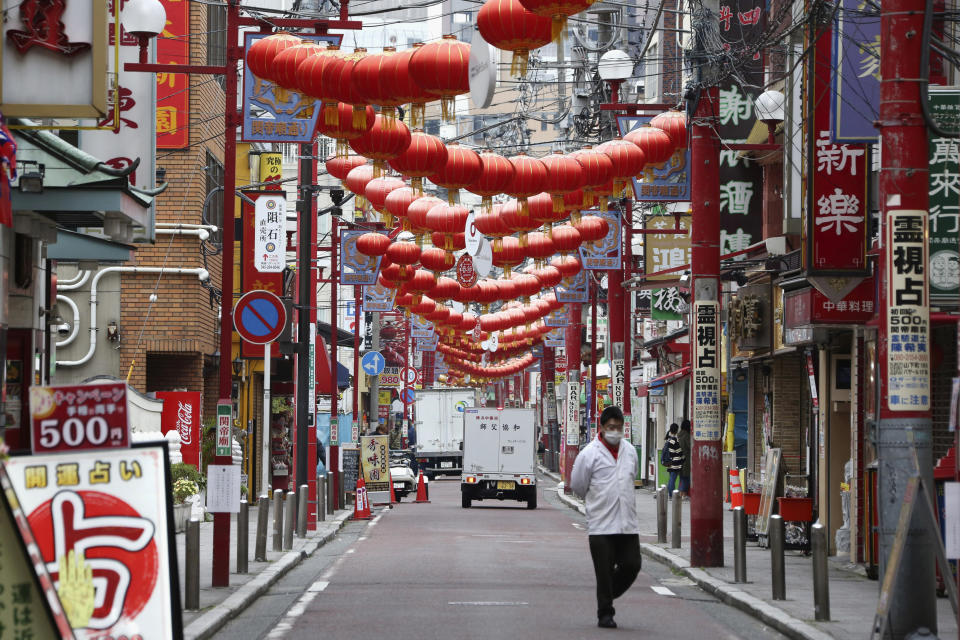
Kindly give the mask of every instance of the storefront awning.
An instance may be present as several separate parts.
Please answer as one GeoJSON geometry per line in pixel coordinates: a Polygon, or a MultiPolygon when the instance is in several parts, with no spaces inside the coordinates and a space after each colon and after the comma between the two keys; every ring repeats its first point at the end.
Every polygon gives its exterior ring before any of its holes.
{"type": "Polygon", "coordinates": [[[690,371],[690,366],[684,366],[679,369],[657,377],[647,382],[646,385],[647,389],[654,389],[664,387],[677,381],[689,375],[690,371]]]}
{"type": "Polygon", "coordinates": [[[80,261],[94,261],[101,264],[106,263],[124,263],[133,259],[134,246],[116,242],[95,236],[83,234],[63,229],[57,229],[57,242],[47,245],[47,259],[73,262],[80,261]]]}

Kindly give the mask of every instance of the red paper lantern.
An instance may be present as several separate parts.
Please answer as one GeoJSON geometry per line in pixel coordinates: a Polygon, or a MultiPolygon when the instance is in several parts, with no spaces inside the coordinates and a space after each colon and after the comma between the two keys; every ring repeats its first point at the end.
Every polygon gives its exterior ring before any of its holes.
{"type": "Polygon", "coordinates": [[[592,207],[596,199],[594,195],[581,188],[575,191],[563,195],[563,202],[565,211],[574,214],[578,214],[582,209],[586,209],[592,207]]]}
{"type": "Polygon", "coordinates": [[[386,71],[391,68],[390,59],[397,54],[395,47],[385,47],[381,54],[371,54],[364,57],[355,64],[352,73],[352,79],[358,86],[359,93],[366,103],[381,107],[381,113],[391,122],[395,120],[395,107],[405,103],[398,99],[391,86],[392,82],[386,71]]]}
{"type": "MultiPolygon", "coordinates": [[[[540,226],[545,226],[548,231],[552,222],[560,219],[564,214],[562,209],[558,212],[555,208],[555,199],[550,193],[542,192],[527,199],[530,223],[528,227],[532,230],[540,226]]],[[[528,241],[523,235],[521,238],[521,245],[525,247],[528,241]]]]}
{"type": "Polygon", "coordinates": [[[613,139],[598,146],[597,151],[606,154],[611,160],[614,166],[612,176],[614,181],[613,190],[613,195],[618,196],[622,193],[629,180],[641,173],[645,163],[645,155],[635,144],[619,139],[613,139]]]}
{"type": "Polygon", "coordinates": [[[467,190],[482,197],[482,209],[490,209],[492,196],[504,193],[505,188],[509,185],[515,173],[514,165],[505,157],[485,150],[479,155],[482,166],[481,174],[476,181],[466,187],[467,190]]]}
{"type": "Polygon", "coordinates": [[[425,104],[437,98],[427,93],[414,79],[410,72],[409,66],[410,60],[417,50],[423,47],[424,43],[413,43],[412,48],[398,53],[387,59],[383,67],[385,78],[389,81],[392,93],[401,104],[411,104],[410,115],[410,122],[412,127],[422,127],[424,123],[425,104]]]}
{"type": "MultiPolygon", "coordinates": [[[[385,213],[385,198],[394,190],[404,187],[405,185],[402,179],[390,176],[375,178],[368,182],[365,188],[364,193],[366,199],[375,210],[381,213],[385,213]]],[[[388,227],[391,226],[391,221],[386,221],[388,227]]]]}
{"type": "Polygon", "coordinates": [[[519,200],[521,208],[520,213],[521,218],[526,218],[528,214],[527,198],[538,193],[542,192],[547,179],[547,171],[545,165],[539,160],[524,154],[520,154],[509,159],[514,166],[515,172],[513,177],[504,192],[509,195],[519,200]]]}
{"type": "Polygon", "coordinates": [[[412,304],[413,298],[412,294],[406,293],[408,294],[396,294],[394,302],[395,306],[400,307],[408,307],[412,304]]]}
{"type": "Polygon", "coordinates": [[[400,241],[394,241],[388,248],[386,254],[387,258],[393,263],[404,266],[413,265],[420,259],[420,249],[415,243],[400,241]]]}
{"type": "Polygon", "coordinates": [[[357,240],[356,246],[358,251],[368,256],[380,256],[384,255],[391,244],[389,237],[385,234],[374,232],[362,234],[357,240]]]}
{"type": "Polygon", "coordinates": [[[445,203],[434,206],[428,213],[426,219],[427,227],[444,235],[445,239],[442,247],[448,251],[452,251],[452,235],[464,230],[466,222],[470,212],[468,208],[462,205],[450,205],[445,203]]]}
{"type": "Polygon", "coordinates": [[[659,165],[669,160],[673,153],[675,146],[669,135],[660,128],[649,126],[642,126],[630,132],[624,136],[624,140],[633,143],[643,151],[647,165],[659,165]]]}
{"type": "Polygon", "coordinates": [[[425,268],[436,273],[443,272],[453,268],[455,260],[452,254],[440,248],[435,247],[426,249],[421,252],[420,259],[420,264],[425,268]]]}
{"type": "Polygon", "coordinates": [[[281,32],[258,39],[248,49],[246,57],[247,67],[257,77],[268,80],[274,58],[286,49],[302,43],[301,39],[288,33],[281,32]]]}
{"type": "Polygon", "coordinates": [[[419,236],[421,236],[430,231],[427,221],[427,215],[432,208],[439,204],[444,204],[444,201],[434,196],[423,196],[413,201],[407,208],[407,221],[412,232],[419,236]]]}
{"type": "Polygon", "coordinates": [[[271,67],[268,73],[277,86],[289,91],[299,91],[297,71],[299,65],[309,58],[319,54],[326,49],[311,41],[304,41],[299,44],[286,48],[275,56],[271,63],[271,67]]]}
{"type": "Polygon", "coordinates": [[[333,58],[344,55],[339,50],[339,46],[335,44],[328,44],[326,48],[322,48],[315,55],[309,56],[299,63],[295,72],[295,84],[298,90],[306,95],[335,105],[336,102],[328,88],[322,83],[323,66],[333,58]]]}
{"type": "Polygon", "coordinates": [[[448,250],[453,251],[458,251],[466,248],[465,241],[465,233],[463,232],[452,234],[449,237],[442,233],[438,232],[433,232],[431,235],[431,240],[434,245],[438,247],[443,247],[448,250]],[[445,243],[448,237],[451,245],[449,249],[445,248],[445,243]]]}
{"type": "MultiPolygon", "coordinates": [[[[601,201],[601,208],[606,210],[606,196],[613,191],[613,175],[614,171],[613,162],[609,156],[588,146],[570,154],[583,168],[585,194],[601,201]]],[[[571,211],[571,219],[575,222],[580,218],[579,211],[571,211]]]]}
{"type": "Polygon", "coordinates": [[[457,281],[451,278],[442,276],[437,278],[437,283],[429,292],[430,297],[441,302],[454,298],[460,290],[460,286],[457,281]]]}
{"type": "Polygon", "coordinates": [[[506,302],[516,299],[519,294],[516,286],[514,282],[508,279],[500,279],[492,281],[497,290],[497,295],[496,299],[506,302]]]}
{"type": "Polygon", "coordinates": [[[582,264],[579,258],[573,255],[555,257],[550,264],[559,270],[561,274],[564,278],[570,278],[577,275],[582,269],[582,264]]]}
{"type": "Polygon", "coordinates": [[[526,252],[528,256],[538,260],[542,260],[554,254],[555,249],[553,241],[544,233],[540,232],[532,232],[527,235],[527,243],[526,252]]]}
{"type": "Polygon", "coordinates": [[[436,285],[436,278],[431,272],[424,269],[417,269],[405,285],[407,291],[415,293],[424,293],[431,290],[436,285]]]}
{"type": "MultiPolygon", "coordinates": [[[[494,205],[491,209],[479,213],[475,216],[474,225],[478,231],[485,235],[498,239],[511,234],[511,229],[505,224],[500,216],[502,209],[502,205],[494,205]]],[[[498,240],[493,243],[496,245],[498,240]]]]}
{"type": "Polygon", "coordinates": [[[416,129],[411,135],[410,143],[404,152],[389,161],[390,166],[399,173],[412,179],[413,188],[422,195],[422,178],[435,174],[445,166],[448,155],[447,146],[437,137],[416,129]]]}
{"type": "Polygon", "coordinates": [[[598,216],[585,216],[575,226],[579,232],[583,242],[594,242],[603,239],[607,234],[609,230],[609,225],[606,219],[598,216]]]}
{"type": "Polygon", "coordinates": [[[547,177],[544,190],[553,197],[553,210],[559,213],[564,211],[563,195],[581,189],[584,185],[585,180],[583,168],[577,160],[558,151],[544,157],[540,160],[547,169],[547,177]]]}
{"type": "Polygon", "coordinates": [[[582,240],[580,232],[574,227],[570,225],[561,225],[552,229],[552,239],[554,247],[559,253],[564,254],[570,253],[576,251],[581,244],[582,240]]]}
{"type": "Polygon", "coordinates": [[[559,284],[563,278],[563,276],[557,268],[553,266],[547,266],[537,270],[534,273],[541,281],[543,288],[551,288],[559,284]]]}
{"type": "Polygon", "coordinates": [[[387,212],[395,218],[401,219],[405,226],[408,224],[405,220],[409,206],[420,196],[410,187],[402,187],[391,191],[386,197],[384,202],[384,206],[387,212]]]}
{"type": "Polygon", "coordinates": [[[365,112],[365,119],[358,126],[354,116],[353,106],[342,102],[332,105],[331,110],[325,113],[323,118],[318,118],[317,125],[317,132],[337,140],[336,147],[336,156],[347,156],[349,152],[348,141],[354,140],[366,134],[375,125],[376,113],[372,107],[367,106],[365,112]],[[326,118],[332,114],[332,118],[326,118]]]}
{"type": "Polygon", "coordinates": [[[430,175],[429,179],[434,183],[448,190],[450,194],[449,201],[453,202],[453,194],[457,189],[465,187],[477,181],[482,171],[482,165],[479,155],[475,152],[456,143],[447,144],[447,158],[442,168],[434,174],[430,175]]]}
{"type": "MultiPolygon", "coordinates": [[[[525,239],[520,243],[521,248],[525,246],[525,240],[526,232],[535,228],[539,224],[532,220],[528,210],[526,217],[521,214],[522,209],[518,200],[511,200],[501,205],[499,212],[499,217],[503,225],[512,233],[522,233],[521,238],[525,239]]],[[[549,202],[549,196],[547,196],[547,206],[552,208],[549,202]]],[[[495,242],[494,250],[497,250],[495,242]]]]}
{"type": "Polygon", "coordinates": [[[400,121],[388,121],[383,115],[377,114],[373,125],[366,133],[350,142],[350,146],[359,154],[372,159],[382,172],[385,167],[387,161],[400,155],[409,147],[411,136],[409,129],[400,121]]]}
{"type": "Polygon", "coordinates": [[[675,149],[684,150],[687,148],[687,119],[685,113],[678,111],[671,110],[660,114],[653,118],[650,122],[650,126],[663,130],[670,138],[675,149]]]}
{"type": "Polygon", "coordinates": [[[365,191],[367,184],[374,178],[373,166],[364,164],[356,167],[349,172],[344,182],[345,186],[356,195],[355,207],[359,208],[365,207],[365,191]]]}
{"type": "Polygon", "coordinates": [[[512,279],[518,291],[519,295],[527,297],[533,296],[539,293],[542,287],[540,280],[535,275],[529,274],[519,274],[512,279]]]}
{"type": "Polygon", "coordinates": [[[474,298],[479,304],[488,305],[498,299],[499,290],[496,283],[494,281],[485,279],[485,280],[479,282],[476,286],[477,291],[474,298]]]}
{"type": "Polygon", "coordinates": [[[523,261],[523,254],[518,239],[511,236],[503,238],[499,250],[495,245],[493,248],[493,255],[492,259],[493,265],[504,269],[505,275],[509,275],[511,268],[523,261]]]}
{"type": "Polygon", "coordinates": [[[345,156],[330,156],[325,162],[325,166],[328,174],[335,177],[343,182],[351,170],[359,166],[366,164],[367,160],[359,155],[352,154],[345,156]]]}
{"type": "Polygon", "coordinates": [[[537,15],[552,18],[552,27],[551,32],[552,40],[560,40],[564,31],[568,18],[589,8],[593,2],[587,0],[519,0],[524,7],[537,15]]]}
{"type": "Polygon", "coordinates": [[[359,86],[353,80],[353,70],[357,62],[366,56],[366,49],[358,48],[352,53],[334,56],[324,62],[322,69],[321,83],[326,86],[322,91],[326,93],[335,101],[350,104],[353,108],[355,128],[360,128],[364,121],[363,113],[365,106],[364,99],[359,90],[359,86]]]}
{"type": "Polygon", "coordinates": [[[424,316],[436,310],[436,302],[427,296],[421,296],[418,301],[416,294],[413,297],[411,311],[417,315],[424,316]]]}
{"type": "Polygon", "coordinates": [[[487,0],[478,12],[476,20],[477,27],[484,40],[498,49],[514,52],[511,64],[511,76],[525,76],[530,51],[546,45],[552,40],[551,21],[526,9],[519,0],[487,0]]]}
{"type": "Polygon", "coordinates": [[[441,100],[443,120],[451,122],[454,114],[454,99],[456,95],[469,93],[469,69],[470,45],[457,41],[454,35],[444,35],[441,41],[428,44],[416,50],[410,59],[408,65],[410,74],[414,80],[428,94],[439,96],[441,100]]]}

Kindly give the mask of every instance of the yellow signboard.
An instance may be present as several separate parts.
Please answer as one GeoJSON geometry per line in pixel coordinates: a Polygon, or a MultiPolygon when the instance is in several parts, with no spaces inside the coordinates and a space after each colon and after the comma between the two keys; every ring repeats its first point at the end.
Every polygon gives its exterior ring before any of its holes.
{"type": "MultiPolygon", "coordinates": [[[[647,273],[654,273],[691,263],[690,253],[691,249],[690,236],[686,234],[665,233],[647,235],[645,239],[645,245],[647,273]]],[[[646,216],[645,229],[673,229],[677,227],[689,231],[691,217],[687,215],[677,216],[671,214],[646,216]]],[[[659,276],[648,276],[646,281],[671,280],[677,280],[682,274],[678,272],[659,276]]]]}
{"type": "Polygon", "coordinates": [[[385,391],[381,390],[378,395],[379,399],[379,405],[390,405],[392,398],[392,393],[389,389],[385,391]]]}
{"type": "Polygon", "coordinates": [[[376,492],[389,492],[390,488],[389,465],[389,435],[378,435],[376,436],[364,436],[360,438],[360,454],[362,473],[368,494],[376,492]]]}
{"type": "Polygon", "coordinates": [[[282,175],[282,153],[265,152],[260,154],[259,178],[260,182],[264,182],[281,179],[282,175]]]}

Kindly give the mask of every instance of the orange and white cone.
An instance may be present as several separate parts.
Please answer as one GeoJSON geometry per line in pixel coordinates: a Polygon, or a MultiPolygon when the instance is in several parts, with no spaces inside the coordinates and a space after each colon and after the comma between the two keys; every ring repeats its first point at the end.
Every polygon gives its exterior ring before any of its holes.
{"type": "Polygon", "coordinates": [[[738,506],[742,507],[744,502],[742,490],[740,482],[740,477],[739,470],[735,468],[729,470],[730,488],[730,496],[731,510],[738,506]]]}
{"type": "Polygon", "coordinates": [[[356,491],[356,496],[354,513],[351,519],[358,520],[364,520],[371,519],[372,514],[366,487],[363,478],[359,477],[357,482],[356,491]]]}
{"type": "Polygon", "coordinates": [[[394,486],[392,480],[392,474],[388,473],[388,479],[390,486],[390,501],[391,505],[398,503],[395,492],[394,486]]]}
{"type": "Polygon", "coordinates": [[[429,501],[423,473],[421,470],[418,477],[417,494],[415,502],[418,503],[429,503],[429,501]]]}

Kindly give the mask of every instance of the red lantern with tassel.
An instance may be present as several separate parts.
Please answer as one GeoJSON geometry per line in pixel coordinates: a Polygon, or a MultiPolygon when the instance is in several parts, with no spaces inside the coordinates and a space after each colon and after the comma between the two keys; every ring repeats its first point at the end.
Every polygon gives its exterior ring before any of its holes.
{"type": "Polygon", "coordinates": [[[413,189],[422,195],[422,179],[435,174],[445,166],[448,155],[447,147],[438,137],[425,133],[421,130],[415,130],[411,135],[411,141],[404,152],[388,161],[394,170],[403,175],[411,178],[413,189]]]}
{"type": "Polygon", "coordinates": [[[347,176],[352,169],[367,163],[367,159],[354,154],[343,156],[330,156],[325,162],[325,166],[328,174],[344,182],[347,176]]]}
{"type": "Polygon", "coordinates": [[[408,69],[414,80],[426,93],[440,97],[441,101],[443,120],[453,122],[455,96],[468,93],[470,88],[469,83],[470,44],[459,42],[454,35],[444,35],[441,41],[428,44],[417,49],[410,59],[408,69]]]}
{"type": "Polygon", "coordinates": [[[498,49],[513,52],[511,67],[511,76],[525,76],[529,57],[529,52],[547,44],[553,39],[550,19],[537,15],[523,6],[519,0],[487,0],[478,12],[476,19],[477,28],[485,41],[498,49]]]}
{"type": "MultiPolygon", "coordinates": [[[[612,192],[613,163],[609,156],[588,146],[569,154],[583,167],[584,183],[584,193],[596,199],[607,192],[607,185],[612,192]]],[[[571,211],[571,221],[576,222],[580,217],[579,211],[571,211]]],[[[606,197],[600,198],[602,208],[606,209],[606,197]]]]}
{"type": "Polygon", "coordinates": [[[561,213],[565,210],[563,196],[568,193],[579,190],[584,186],[585,180],[583,168],[575,159],[560,152],[555,152],[540,159],[547,169],[547,178],[543,189],[553,197],[553,208],[555,212],[561,213]]]}
{"type": "Polygon", "coordinates": [[[514,165],[507,158],[485,150],[479,155],[482,166],[481,174],[476,181],[465,187],[468,191],[482,197],[481,208],[489,210],[492,205],[492,196],[504,193],[506,188],[510,183],[515,173],[514,165]]]}
{"type": "Polygon", "coordinates": [[[373,178],[373,166],[364,164],[354,168],[348,174],[344,182],[345,186],[356,195],[355,206],[357,209],[361,209],[366,205],[365,198],[365,190],[367,185],[373,178]]]}
{"type": "Polygon", "coordinates": [[[382,174],[386,166],[387,161],[400,155],[408,148],[412,137],[409,130],[402,122],[392,121],[389,125],[386,118],[382,114],[377,114],[373,126],[363,135],[349,142],[353,150],[361,155],[374,160],[374,165],[378,170],[378,175],[382,174]]]}
{"type": "MultiPolygon", "coordinates": [[[[539,223],[533,220],[529,214],[529,202],[527,205],[527,214],[523,216],[521,204],[516,200],[510,200],[502,205],[500,209],[500,218],[503,224],[511,231],[519,234],[518,241],[521,248],[526,247],[527,233],[537,227],[539,223]]],[[[548,209],[552,212],[552,206],[549,195],[545,194],[545,204],[542,203],[544,208],[548,209]]],[[[495,241],[493,250],[498,251],[495,241]]]]}
{"type": "Polygon", "coordinates": [[[366,103],[380,107],[388,127],[396,120],[395,107],[404,104],[393,91],[391,78],[387,75],[387,70],[391,68],[390,59],[396,55],[396,47],[385,47],[382,53],[367,55],[355,64],[352,73],[352,80],[357,83],[360,95],[366,103]]]}
{"type": "Polygon", "coordinates": [[[579,258],[573,255],[555,257],[551,262],[551,266],[557,268],[565,279],[576,276],[582,269],[582,264],[579,258]]]}
{"type": "MultiPolygon", "coordinates": [[[[464,250],[466,248],[464,231],[449,236],[452,251],[464,250]]],[[[431,235],[431,240],[435,247],[444,247],[447,237],[445,234],[438,232],[433,232],[431,235]]]]}
{"type": "Polygon", "coordinates": [[[384,201],[384,207],[388,214],[397,219],[401,220],[404,226],[409,226],[406,217],[409,206],[419,197],[411,187],[402,187],[393,190],[387,195],[384,201]]]}
{"type": "Polygon", "coordinates": [[[606,219],[598,216],[585,216],[575,226],[581,236],[582,242],[593,242],[601,240],[606,236],[609,231],[609,225],[606,219]]]}
{"type": "Polygon", "coordinates": [[[544,288],[551,288],[556,286],[562,281],[563,277],[562,273],[554,266],[546,266],[536,271],[535,274],[541,281],[544,288]]]}
{"type": "Polygon", "coordinates": [[[421,237],[430,231],[427,221],[427,215],[431,209],[439,204],[444,204],[444,201],[439,198],[432,196],[423,196],[413,201],[407,208],[407,221],[410,227],[409,230],[419,237],[421,237]]]}
{"type": "Polygon", "coordinates": [[[400,241],[394,241],[388,248],[386,254],[387,258],[393,263],[404,267],[415,264],[419,260],[421,252],[419,247],[415,243],[400,241]]]}
{"type": "Polygon", "coordinates": [[[246,57],[247,68],[258,78],[269,80],[273,61],[277,55],[286,49],[302,43],[302,39],[285,32],[281,32],[258,39],[249,47],[246,57]]]}
{"type": "Polygon", "coordinates": [[[669,135],[664,131],[656,127],[644,126],[633,130],[624,136],[624,140],[635,144],[644,154],[647,166],[659,165],[669,160],[673,153],[675,146],[669,135]]]}
{"type": "Polygon", "coordinates": [[[543,191],[547,178],[547,170],[544,164],[539,160],[523,154],[509,158],[515,169],[514,177],[503,192],[519,200],[521,208],[520,214],[522,218],[528,216],[527,198],[543,191]]]}
{"type": "Polygon", "coordinates": [[[391,241],[387,235],[375,232],[371,232],[361,235],[357,240],[356,247],[359,252],[369,256],[383,256],[391,244],[391,241]]]}
{"type": "Polygon", "coordinates": [[[359,138],[367,133],[375,125],[376,113],[372,107],[367,106],[365,113],[366,118],[360,126],[356,126],[352,105],[340,102],[335,104],[332,111],[333,117],[331,125],[325,118],[319,118],[317,122],[317,132],[337,140],[336,147],[336,155],[341,157],[349,155],[349,141],[359,138]]]}
{"type": "Polygon", "coordinates": [[[482,166],[479,154],[470,149],[463,147],[456,143],[452,143],[447,146],[447,158],[442,168],[437,172],[429,176],[430,180],[437,185],[447,189],[449,194],[448,200],[452,205],[454,201],[453,196],[457,190],[473,183],[481,176],[482,166]]]}
{"type": "Polygon", "coordinates": [[[424,115],[426,103],[436,100],[436,96],[427,93],[414,79],[410,72],[409,64],[412,57],[418,49],[423,47],[425,43],[419,42],[413,44],[412,48],[398,53],[388,59],[383,67],[384,76],[390,83],[392,93],[401,104],[410,104],[410,125],[415,128],[424,126],[425,120],[424,115]]]}
{"type": "Polygon", "coordinates": [[[503,268],[507,276],[513,267],[519,264],[523,261],[523,255],[518,239],[511,236],[504,237],[498,251],[494,246],[492,260],[494,266],[503,268]]]}
{"type": "MultiPolygon", "coordinates": [[[[532,230],[542,226],[549,232],[551,223],[564,217],[564,212],[562,208],[559,212],[555,209],[556,200],[554,196],[547,192],[542,192],[527,199],[530,223],[529,227],[532,230]]],[[[523,238],[521,242],[523,245],[523,238]]]]}
{"type": "Polygon", "coordinates": [[[688,147],[687,140],[687,119],[685,113],[678,111],[671,110],[660,114],[653,118],[649,123],[650,126],[660,129],[666,133],[670,138],[675,150],[684,150],[688,147]]]}
{"type": "Polygon", "coordinates": [[[552,229],[552,237],[553,245],[558,253],[565,254],[577,251],[581,244],[582,240],[580,232],[574,227],[568,224],[557,226],[552,229]]]}
{"type": "Polygon", "coordinates": [[[645,156],[643,152],[637,145],[618,138],[605,142],[597,147],[597,151],[605,154],[610,158],[613,165],[612,177],[614,182],[612,196],[619,197],[630,180],[642,172],[645,162],[645,156]]]}
{"type": "Polygon", "coordinates": [[[430,290],[428,295],[432,298],[440,302],[444,302],[454,298],[460,290],[460,285],[452,278],[442,276],[437,278],[436,285],[430,290]]]}
{"type": "Polygon", "coordinates": [[[289,91],[300,92],[297,71],[300,65],[309,58],[320,54],[325,48],[311,41],[304,41],[299,44],[285,49],[276,55],[271,63],[270,78],[280,87],[289,91]]]}
{"type": "Polygon", "coordinates": [[[452,237],[455,234],[464,230],[466,222],[470,212],[468,208],[462,205],[439,204],[430,209],[426,217],[427,228],[444,235],[443,249],[449,252],[453,250],[452,237]]]}
{"type": "Polygon", "coordinates": [[[365,48],[358,48],[352,53],[332,57],[323,64],[321,81],[326,87],[323,91],[328,91],[336,101],[351,104],[353,111],[355,128],[361,128],[365,118],[363,114],[366,104],[357,84],[353,78],[353,70],[357,62],[367,55],[365,48]]]}
{"type": "Polygon", "coordinates": [[[530,11],[540,16],[552,19],[551,39],[561,41],[562,35],[566,28],[568,18],[589,8],[593,2],[589,0],[520,0],[523,6],[530,11]]]}
{"type": "Polygon", "coordinates": [[[405,184],[401,178],[389,176],[372,179],[366,186],[364,193],[366,199],[375,210],[382,214],[384,222],[389,229],[393,225],[392,216],[385,208],[385,201],[388,195],[394,190],[405,187],[405,184]]]}
{"type": "Polygon", "coordinates": [[[541,261],[554,254],[555,250],[554,243],[545,233],[539,232],[532,232],[527,235],[527,243],[526,252],[528,256],[536,260],[541,261]]]}
{"type": "Polygon", "coordinates": [[[453,267],[455,263],[453,254],[437,247],[431,247],[423,250],[420,255],[420,263],[424,268],[437,273],[447,271],[453,267]]]}

